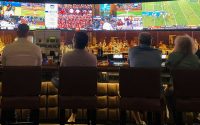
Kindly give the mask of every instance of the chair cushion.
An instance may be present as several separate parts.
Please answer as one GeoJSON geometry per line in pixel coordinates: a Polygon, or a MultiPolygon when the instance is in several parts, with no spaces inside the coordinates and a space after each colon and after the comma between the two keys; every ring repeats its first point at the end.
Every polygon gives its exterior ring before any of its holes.
{"type": "Polygon", "coordinates": [[[59,99],[59,106],[62,108],[71,108],[69,109],[74,108],[96,108],[96,104],[97,100],[95,96],[87,96],[89,97],[81,96],[60,96],[59,99]]]}
{"type": "Polygon", "coordinates": [[[161,111],[162,108],[161,107],[160,99],[148,98],[127,98],[124,97],[120,99],[120,108],[123,109],[128,109],[138,111],[161,111]]]}

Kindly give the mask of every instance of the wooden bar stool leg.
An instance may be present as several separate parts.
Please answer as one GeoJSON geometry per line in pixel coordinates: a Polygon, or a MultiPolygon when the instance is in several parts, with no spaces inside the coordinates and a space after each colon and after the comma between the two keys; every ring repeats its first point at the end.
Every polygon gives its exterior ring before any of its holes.
{"type": "Polygon", "coordinates": [[[176,111],[175,114],[175,124],[178,125],[185,125],[183,122],[183,113],[179,111],[176,111]]]}
{"type": "Polygon", "coordinates": [[[156,112],[155,115],[155,122],[156,120],[155,124],[158,125],[162,125],[161,122],[162,113],[158,112],[156,112]]]}
{"type": "Polygon", "coordinates": [[[149,125],[153,125],[153,113],[151,112],[147,112],[147,124],[149,125]]]}
{"type": "Polygon", "coordinates": [[[33,124],[34,125],[39,125],[39,109],[32,109],[30,113],[30,119],[33,124]]]}
{"type": "Polygon", "coordinates": [[[91,121],[91,125],[96,125],[96,109],[87,109],[87,117],[88,125],[90,124],[90,120],[91,121]]]}
{"type": "Polygon", "coordinates": [[[1,123],[2,125],[6,125],[6,123],[11,122],[16,122],[15,115],[15,109],[2,109],[1,116],[1,123]]]}
{"type": "Polygon", "coordinates": [[[60,109],[59,114],[60,112],[59,117],[60,121],[60,125],[64,125],[65,123],[65,109],[60,109]]]}
{"type": "Polygon", "coordinates": [[[120,110],[120,125],[126,125],[126,110],[120,110]]]}

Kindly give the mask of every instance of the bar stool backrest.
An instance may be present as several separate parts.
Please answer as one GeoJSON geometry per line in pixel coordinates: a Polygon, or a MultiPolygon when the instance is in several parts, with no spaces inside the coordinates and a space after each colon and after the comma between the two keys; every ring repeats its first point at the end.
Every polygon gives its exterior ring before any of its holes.
{"type": "Polygon", "coordinates": [[[5,66],[7,67],[3,67],[3,71],[2,86],[2,95],[5,96],[37,96],[40,94],[41,86],[41,67],[39,66],[5,66]]]}
{"type": "Polygon", "coordinates": [[[181,69],[177,69],[177,70],[172,71],[173,82],[174,88],[174,93],[175,97],[182,98],[200,98],[200,69],[194,70],[181,69]]]}
{"type": "Polygon", "coordinates": [[[96,95],[97,89],[97,68],[95,67],[60,67],[59,72],[60,70],[59,77],[60,75],[59,90],[59,95],[64,96],[92,96],[96,95]]]}
{"type": "Polygon", "coordinates": [[[140,97],[155,98],[159,98],[160,96],[160,85],[161,87],[160,80],[160,69],[158,68],[120,68],[119,79],[120,83],[119,84],[120,92],[120,96],[123,97],[140,97]]]}

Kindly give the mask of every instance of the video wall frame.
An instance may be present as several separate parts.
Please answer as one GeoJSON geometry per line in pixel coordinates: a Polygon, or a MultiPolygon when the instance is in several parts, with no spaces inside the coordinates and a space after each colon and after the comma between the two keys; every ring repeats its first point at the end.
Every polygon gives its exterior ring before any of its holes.
{"type": "Polygon", "coordinates": [[[31,30],[40,29],[48,29],[81,30],[90,30],[88,31],[97,30],[125,30],[162,29],[196,29],[200,28],[200,0],[178,0],[174,1],[166,1],[148,2],[126,3],[104,4],[66,4],[44,3],[31,3],[7,1],[0,1],[0,29],[12,29],[16,28],[21,23],[25,23],[29,25],[31,30]]]}

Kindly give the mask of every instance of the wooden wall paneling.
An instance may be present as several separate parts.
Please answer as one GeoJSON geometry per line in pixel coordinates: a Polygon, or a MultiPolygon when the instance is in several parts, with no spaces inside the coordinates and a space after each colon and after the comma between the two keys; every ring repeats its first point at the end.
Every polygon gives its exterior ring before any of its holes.
{"type": "Polygon", "coordinates": [[[152,36],[152,46],[155,46],[159,43],[158,38],[158,32],[156,31],[149,31],[152,36]]]}
{"type": "Polygon", "coordinates": [[[139,32],[137,31],[126,31],[125,33],[125,37],[128,42],[131,43],[129,42],[134,41],[138,42],[138,38],[139,32]]]}
{"type": "Polygon", "coordinates": [[[117,38],[118,36],[119,41],[126,41],[126,36],[125,38],[126,32],[122,31],[118,31],[117,34],[117,38]]]}
{"type": "Polygon", "coordinates": [[[7,30],[5,31],[4,32],[4,43],[7,44],[12,43],[17,36],[17,35],[16,31],[12,30],[7,30]]]}
{"type": "Polygon", "coordinates": [[[200,44],[200,31],[193,31],[192,34],[193,34],[193,38],[200,44]]]}
{"type": "Polygon", "coordinates": [[[66,34],[65,39],[65,43],[72,43],[73,38],[75,33],[75,31],[62,31],[65,32],[65,36],[66,34]]]}
{"type": "Polygon", "coordinates": [[[0,42],[4,42],[4,31],[1,30],[0,33],[0,42]]]}

